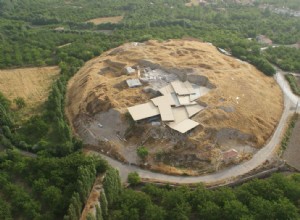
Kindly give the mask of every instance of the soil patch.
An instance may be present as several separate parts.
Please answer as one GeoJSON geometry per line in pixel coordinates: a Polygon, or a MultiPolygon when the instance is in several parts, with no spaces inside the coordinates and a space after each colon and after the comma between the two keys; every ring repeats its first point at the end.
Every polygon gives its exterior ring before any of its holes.
{"type": "Polygon", "coordinates": [[[49,94],[50,89],[53,81],[58,78],[60,71],[59,67],[56,66],[52,67],[25,68],[0,70],[0,90],[9,100],[13,101],[15,98],[20,97],[25,100],[26,106],[21,112],[23,118],[27,118],[32,115],[40,111],[43,103],[45,102],[49,94]]]}
{"type": "Polygon", "coordinates": [[[114,16],[112,17],[101,17],[93,19],[86,21],[88,22],[95,23],[93,24],[97,25],[105,23],[115,23],[113,24],[121,22],[123,20],[123,16],[114,16]]]}
{"type": "Polygon", "coordinates": [[[285,151],[283,157],[287,162],[288,164],[297,169],[300,171],[300,130],[300,116],[297,121],[293,130],[293,132],[286,150],[285,151]]]}

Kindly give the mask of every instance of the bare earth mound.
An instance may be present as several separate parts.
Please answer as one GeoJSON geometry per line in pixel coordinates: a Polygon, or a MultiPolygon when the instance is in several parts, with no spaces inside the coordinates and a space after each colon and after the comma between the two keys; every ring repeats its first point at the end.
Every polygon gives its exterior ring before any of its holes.
{"type": "Polygon", "coordinates": [[[251,158],[252,154],[262,147],[272,134],[282,113],[283,105],[283,97],[279,87],[273,79],[264,75],[251,65],[229,56],[221,54],[213,45],[193,40],[170,40],[165,42],[149,41],[145,43],[129,43],[109,51],[87,63],[70,81],[68,86],[66,112],[75,132],[82,137],[86,144],[100,150],[105,153],[131,163],[139,163],[136,153],[136,148],[142,145],[149,149],[150,156],[142,163],[152,169],[170,173],[198,175],[200,173],[211,172],[224,166],[251,158]],[[188,81],[200,87],[201,97],[195,101],[205,108],[191,118],[201,124],[187,134],[180,134],[161,123],[151,124],[152,119],[134,123],[126,116],[127,108],[139,104],[147,103],[151,98],[158,96],[158,90],[172,80],[188,81]],[[135,88],[127,88],[126,79],[138,79],[142,80],[142,86],[135,88]],[[147,71],[158,73],[165,73],[145,81],[140,74],[147,71]],[[132,67],[134,73],[126,74],[125,67],[132,67]]]}
{"type": "Polygon", "coordinates": [[[53,80],[57,79],[58,75],[60,71],[59,67],[40,67],[36,68],[20,68],[16,69],[0,70],[0,90],[6,97],[12,101],[16,98],[20,97],[24,99],[26,103],[26,106],[23,112],[25,117],[37,111],[37,110],[46,100],[49,94],[50,88],[53,80]]]}

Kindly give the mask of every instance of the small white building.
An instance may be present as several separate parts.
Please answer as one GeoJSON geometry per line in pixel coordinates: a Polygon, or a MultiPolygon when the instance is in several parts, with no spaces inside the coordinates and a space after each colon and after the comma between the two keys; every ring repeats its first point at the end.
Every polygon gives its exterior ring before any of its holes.
{"type": "Polygon", "coordinates": [[[139,79],[129,79],[127,80],[126,81],[126,82],[129,88],[133,88],[137,87],[142,86],[142,84],[139,79]]]}
{"type": "Polygon", "coordinates": [[[124,69],[125,73],[129,75],[134,73],[137,71],[131,67],[125,67],[124,69]]]}

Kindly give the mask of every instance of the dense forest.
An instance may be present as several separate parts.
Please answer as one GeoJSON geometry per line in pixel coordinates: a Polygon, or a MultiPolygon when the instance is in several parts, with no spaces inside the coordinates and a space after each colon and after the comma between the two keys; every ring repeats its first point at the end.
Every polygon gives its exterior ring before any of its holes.
{"type": "Polygon", "coordinates": [[[300,61],[299,63],[300,57],[300,51],[299,49],[286,47],[281,46],[279,47],[275,47],[273,48],[271,47],[266,50],[266,56],[269,61],[275,64],[285,71],[300,72],[300,61]]]}
{"type": "MultiPolygon", "coordinates": [[[[144,219],[158,220],[169,219],[175,220],[194,219],[200,219],[213,220],[226,219],[230,220],[239,219],[300,219],[299,211],[300,193],[300,174],[287,177],[277,174],[266,180],[255,180],[237,187],[233,189],[224,187],[216,190],[207,190],[201,184],[192,190],[186,187],[172,188],[168,186],[163,187],[159,187],[150,184],[143,187],[139,187],[138,190],[126,189],[121,188],[119,182],[116,172],[109,171],[105,181],[111,183],[104,185],[105,195],[101,195],[108,201],[108,212],[102,212],[103,218],[108,219],[125,220],[129,219],[133,220],[144,219]]],[[[106,209],[106,202],[104,207],[100,207],[106,209]]]]}
{"type": "MultiPolygon", "coordinates": [[[[269,180],[255,181],[232,190],[227,188],[210,192],[200,185],[195,191],[185,188],[172,189],[167,187],[159,188],[149,185],[137,191],[122,189],[118,178],[118,174],[99,158],[85,156],[82,152],[82,142],[72,135],[64,114],[64,98],[67,82],[87,60],[99,55],[104,51],[130,41],[140,42],[151,39],[163,40],[173,38],[191,37],[212,43],[231,52],[237,58],[250,62],[267,75],[273,75],[275,71],[271,64],[275,64],[288,71],[299,71],[299,50],[283,46],[300,42],[300,25],[299,18],[274,13],[267,9],[259,9],[257,5],[242,5],[218,1],[205,6],[193,7],[185,7],[186,0],[116,0],[112,1],[100,0],[75,0],[71,1],[49,0],[0,0],[0,69],[24,67],[58,65],[61,70],[59,78],[52,85],[50,94],[41,113],[20,124],[16,119],[17,111],[11,109],[12,103],[0,94],[0,219],[78,219],[95,178],[107,170],[107,177],[103,184],[107,200],[103,195],[101,204],[108,203],[108,207],[101,207],[99,218],[110,219],[266,219],[299,219],[299,176],[287,177],[275,176],[269,180]],[[119,15],[125,18],[118,24],[109,23],[97,25],[86,21],[93,18],[119,15]],[[264,46],[255,41],[258,35],[266,35],[275,43],[284,47],[268,48],[263,54],[260,49],[264,46]],[[23,152],[32,152],[29,156],[23,152]],[[16,149],[23,150],[21,154],[16,149]]],[[[279,6],[281,1],[272,0],[262,2],[279,6]]],[[[285,1],[289,7],[295,7],[295,0],[285,1]]]]}

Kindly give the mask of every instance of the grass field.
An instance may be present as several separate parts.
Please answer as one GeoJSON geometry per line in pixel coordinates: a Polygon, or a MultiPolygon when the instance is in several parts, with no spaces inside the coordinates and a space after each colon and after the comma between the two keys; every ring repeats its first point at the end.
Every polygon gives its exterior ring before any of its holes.
{"type": "Polygon", "coordinates": [[[93,19],[86,21],[88,22],[95,23],[93,24],[97,25],[105,23],[119,23],[121,20],[122,22],[123,16],[115,16],[113,17],[102,17],[93,19]]]}
{"type": "MultiPolygon", "coordinates": [[[[57,66],[53,67],[29,68],[20,68],[16,69],[0,70],[0,91],[11,101],[19,97],[25,100],[26,105],[20,112],[20,116],[25,119],[38,112],[40,112],[43,104],[47,99],[52,82],[58,77],[60,70],[57,66]]],[[[12,106],[16,109],[15,105],[12,106]]]]}

